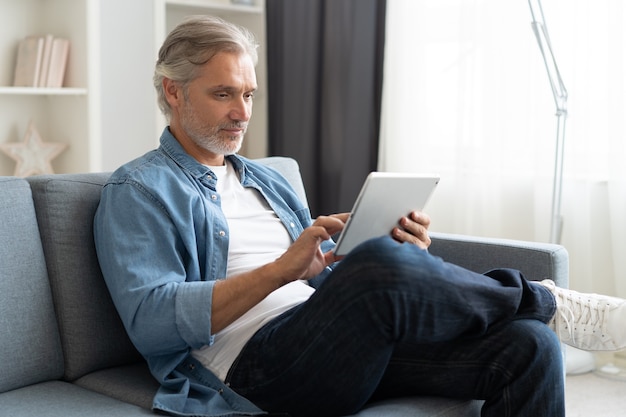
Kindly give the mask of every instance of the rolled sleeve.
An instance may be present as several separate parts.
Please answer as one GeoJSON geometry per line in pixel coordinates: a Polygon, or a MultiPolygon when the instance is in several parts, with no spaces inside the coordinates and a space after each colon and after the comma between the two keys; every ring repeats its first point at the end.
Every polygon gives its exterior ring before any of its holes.
{"type": "Polygon", "coordinates": [[[213,343],[213,337],[211,334],[211,319],[212,297],[215,281],[207,282],[189,282],[179,286],[175,299],[176,326],[180,335],[187,343],[192,348],[197,349],[205,345],[213,343]]]}

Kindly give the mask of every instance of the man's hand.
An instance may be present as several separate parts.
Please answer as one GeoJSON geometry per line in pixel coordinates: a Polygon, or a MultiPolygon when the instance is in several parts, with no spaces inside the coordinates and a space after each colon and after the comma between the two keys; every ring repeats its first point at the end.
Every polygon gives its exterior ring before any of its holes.
{"type": "Polygon", "coordinates": [[[320,273],[328,265],[340,259],[331,251],[326,253],[322,253],[320,246],[322,242],[329,239],[333,235],[344,229],[346,221],[349,217],[349,213],[342,213],[328,216],[320,216],[314,221],[313,225],[305,229],[299,237],[279,259],[275,262],[278,266],[282,276],[289,281],[299,279],[308,279],[313,277],[320,273]]]}
{"type": "Polygon", "coordinates": [[[428,229],[430,225],[431,221],[429,216],[423,212],[413,211],[408,216],[402,217],[399,221],[399,227],[394,228],[391,233],[393,238],[401,242],[413,243],[423,249],[427,249],[431,245],[431,240],[428,234],[428,229]]]}
{"type": "Polygon", "coordinates": [[[211,331],[216,334],[244,314],[251,308],[262,300],[270,293],[283,285],[298,279],[309,279],[320,273],[328,265],[339,259],[331,252],[323,254],[320,247],[321,243],[343,229],[350,214],[338,214],[329,216],[323,216],[316,219],[312,226],[306,228],[297,240],[292,244],[288,250],[275,261],[260,267],[252,271],[245,272],[227,279],[217,281],[214,286],[212,302],[211,331]]]}

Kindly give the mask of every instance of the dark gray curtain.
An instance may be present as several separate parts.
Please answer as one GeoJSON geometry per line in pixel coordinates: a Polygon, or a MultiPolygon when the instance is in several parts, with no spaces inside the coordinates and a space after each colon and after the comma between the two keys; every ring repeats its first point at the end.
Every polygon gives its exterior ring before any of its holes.
{"type": "Polygon", "coordinates": [[[380,120],[386,0],[266,0],[267,22],[269,133],[269,151],[271,155],[291,156],[299,162],[313,216],[350,210],[364,179],[369,172],[376,169],[380,120]]]}

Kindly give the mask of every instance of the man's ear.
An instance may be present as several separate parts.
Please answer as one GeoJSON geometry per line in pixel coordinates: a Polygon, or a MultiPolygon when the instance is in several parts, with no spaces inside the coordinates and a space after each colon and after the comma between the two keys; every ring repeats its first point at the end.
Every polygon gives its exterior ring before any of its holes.
{"type": "Polygon", "coordinates": [[[184,99],[182,89],[179,83],[171,79],[167,78],[163,78],[163,89],[165,97],[171,108],[175,108],[178,107],[178,103],[184,99]]]}

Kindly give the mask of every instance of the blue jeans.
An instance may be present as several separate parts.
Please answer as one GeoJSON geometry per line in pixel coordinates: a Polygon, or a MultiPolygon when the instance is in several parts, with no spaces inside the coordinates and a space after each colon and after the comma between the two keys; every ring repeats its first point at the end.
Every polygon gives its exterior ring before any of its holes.
{"type": "Polygon", "coordinates": [[[389,238],[379,238],[364,243],[345,257],[308,301],[276,318],[259,330],[247,344],[231,368],[226,382],[236,391],[263,409],[273,412],[285,412],[292,416],[339,416],[355,413],[370,401],[393,397],[423,395],[484,400],[482,417],[529,416],[564,416],[564,387],[560,342],[545,323],[554,315],[555,301],[549,291],[526,280],[518,271],[506,269],[491,271],[483,276],[445,262],[412,245],[398,243],[389,238]]]}

